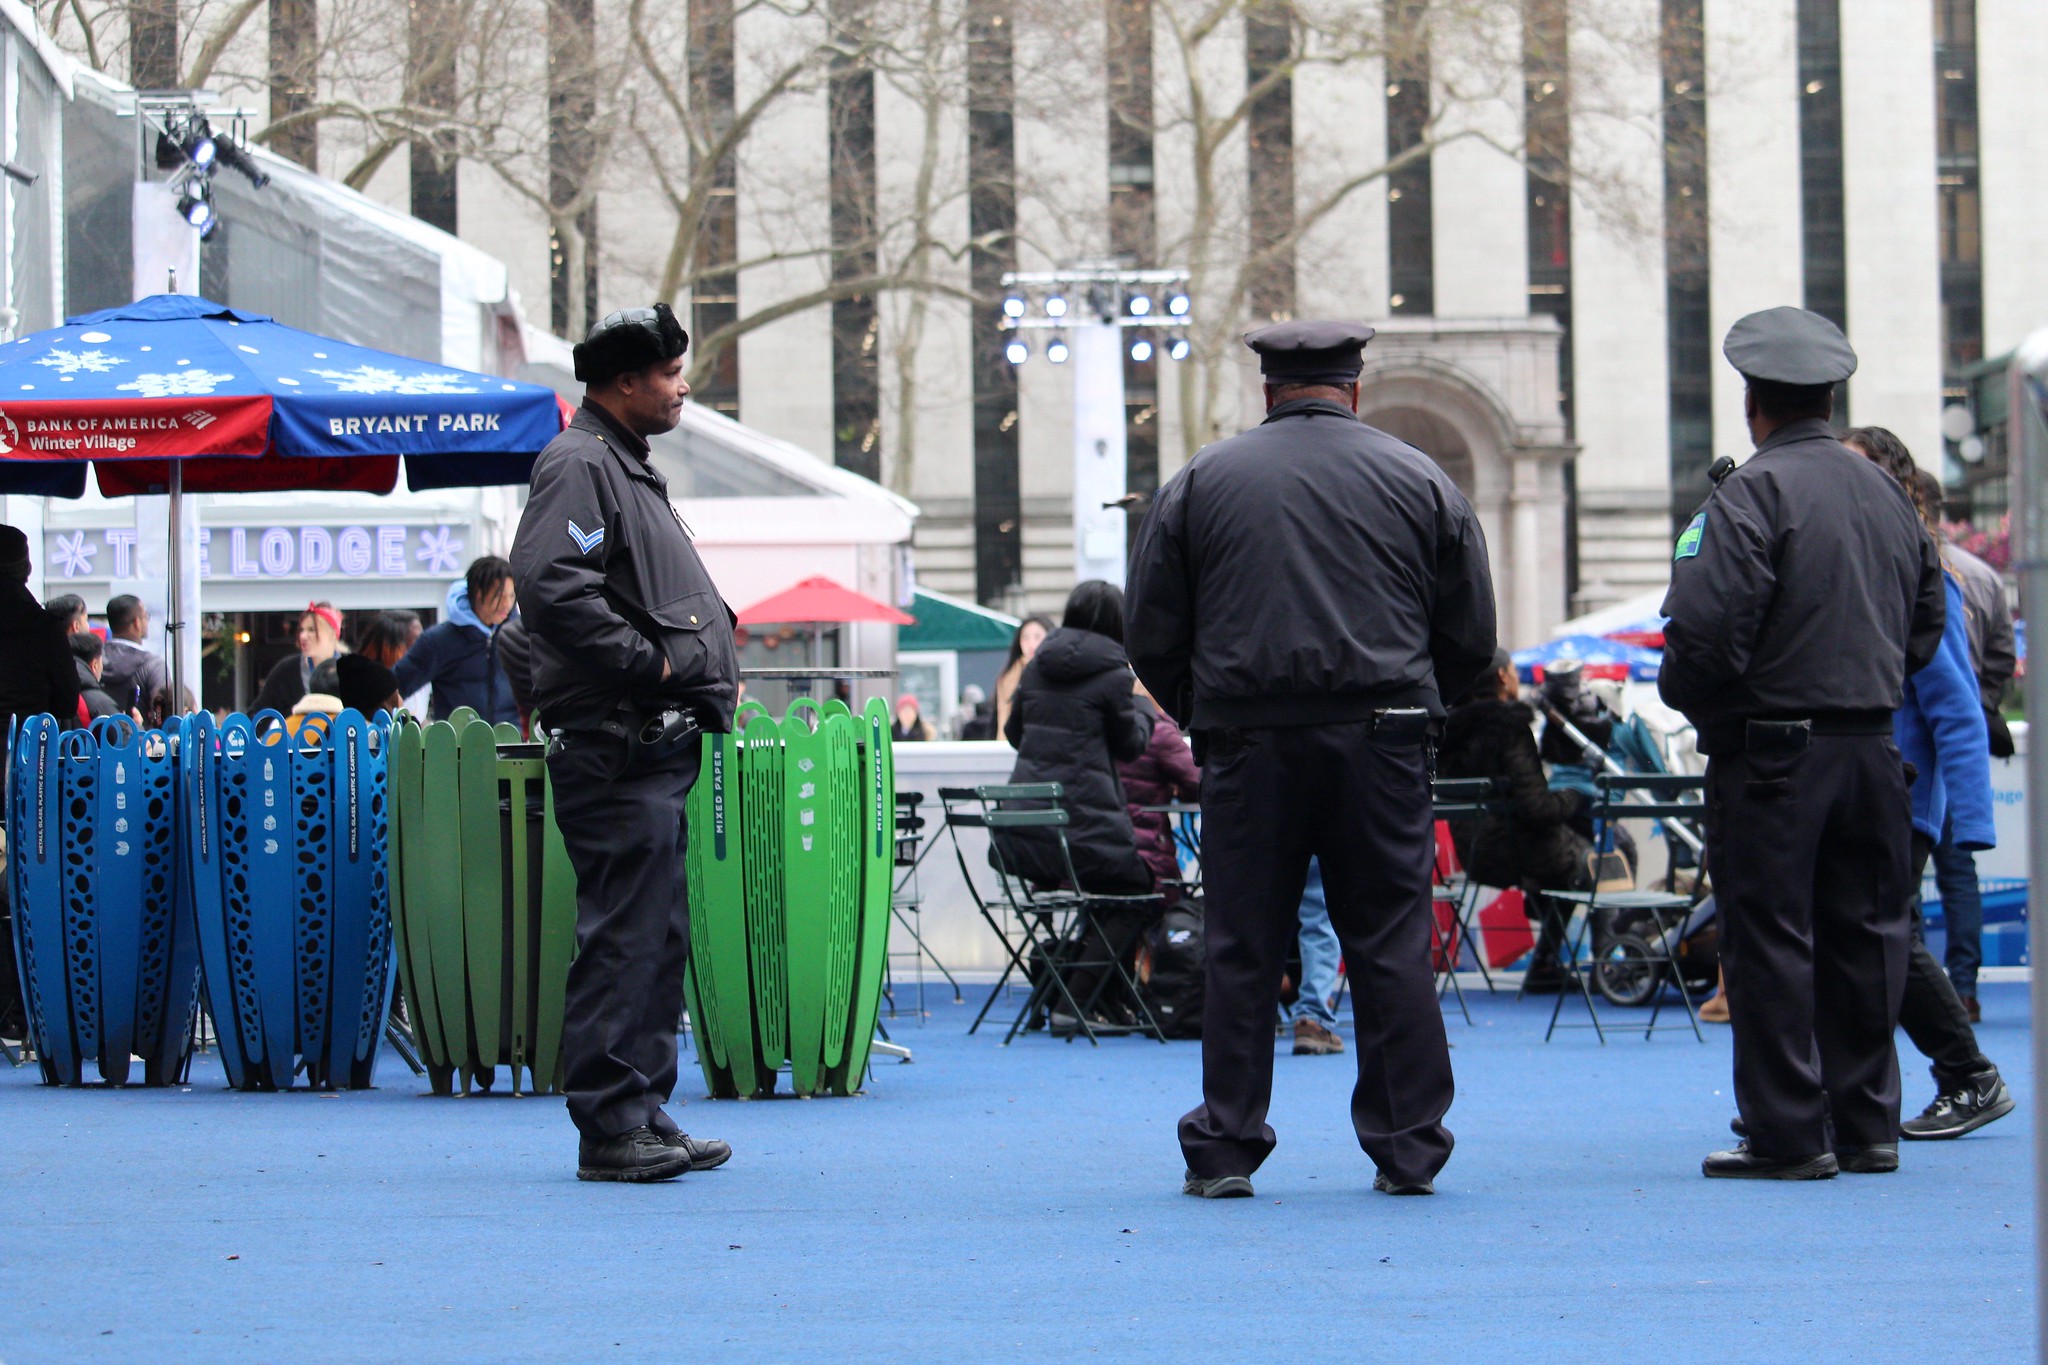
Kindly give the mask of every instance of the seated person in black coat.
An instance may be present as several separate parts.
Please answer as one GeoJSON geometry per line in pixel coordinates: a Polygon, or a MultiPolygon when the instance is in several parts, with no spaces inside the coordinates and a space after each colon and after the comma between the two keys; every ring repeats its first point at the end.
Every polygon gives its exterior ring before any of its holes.
{"type": "MultiPolygon", "coordinates": [[[[1122,896],[1154,891],[1154,876],[1140,855],[1116,765],[1142,754],[1150,738],[1156,713],[1150,702],[1135,695],[1135,680],[1123,646],[1123,593],[1114,585],[1099,580],[1080,583],[1067,600],[1062,626],[1047,635],[1023,670],[1003,733],[1018,752],[1011,783],[1062,783],[1069,822],[1064,831],[1074,871],[1070,877],[1054,828],[1007,831],[1001,844],[1013,870],[1039,886],[1067,886],[1077,876],[1082,890],[1122,896]]],[[[1097,906],[1096,924],[1101,937],[1087,956],[1125,955],[1162,907],[1158,904],[1097,906]]],[[[1100,969],[1084,969],[1070,977],[1070,986],[1084,1005],[1099,983],[1100,969]]]]}
{"type": "MultiPolygon", "coordinates": [[[[1536,889],[1581,890],[1588,884],[1590,841],[1571,827],[1584,813],[1587,799],[1576,790],[1550,790],[1532,729],[1534,710],[1519,700],[1517,678],[1510,658],[1500,652],[1493,671],[1482,675],[1454,706],[1447,719],[1439,755],[1439,773],[1445,778],[1493,778],[1509,806],[1508,812],[1452,823],[1452,835],[1467,875],[1482,885],[1525,890],[1534,911],[1536,889]]],[[[1563,925],[1544,914],[1524,990],[1555,990],[1560,976],[1556,955],[1563,925]]]]}

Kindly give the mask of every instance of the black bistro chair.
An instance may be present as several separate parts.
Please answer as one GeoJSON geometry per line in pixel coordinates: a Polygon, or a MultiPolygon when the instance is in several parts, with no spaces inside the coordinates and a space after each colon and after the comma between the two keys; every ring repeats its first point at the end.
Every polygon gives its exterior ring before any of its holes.
{"type": "MultiPolygon", "coordinates": [[[[1646,992],[1652,1006],[1644,1032],[1646,1040],[1659,1029],[1689,1028],[1703,1044],[1695,1007],[1678,965],[1678,949],[1698,898],[1692,895],[1652,890],[1600,890],[1544,891],[1539,894],[1568,920],[1560,951],[1560,965],[1565,975],[1544,1040],[1549,1041],[1559,1027],[1592,1027],[1604,1045],[1605,1035],[1594,999],[1596,993],[1612,997],[1621,993],[1619,980],[1601,984],[1601,974],[1636,982],[1649,972],[1653,988],[1646,992]],[[1628,934],[1603,942],[1602,915],[1633,916],[1655,926],[1653,932],[1628,934]],[[1676,988],[1687,1018],[1684,1023],[1658,1023],[1665,1000],[1664,983],[1676,988]],[[1559,1022],[1566,1000],[1574,994],[1584,1002],[1590,1021],[1584,1025],[1559,1022]]],[[[1623,818],[1698,823],[1704,815],[1704,776],[1678,774],[1598,774],[1594,780],[1599,794],[1589,811],[1594,823],[1596,849],[1612,848],[1612,826],[1623,818]]]]}
{"type": "Polygon", "coordinates": [[[926,1017],[924,967],[928,960],[952,988],[954,1004],[965,1001],[957,980],[921,935],[922,894],[919,879],[922,864],[938,841],[927,832],[928,821],[921,812],[924,794],[916,791],[900,791],[896,794],[894,851],[891,911],[898,925],[910,936],[911,948],[902,951],[892,949],[888,955],[889,972],[885,987],[891,1018],[898,1014],[894,965],[899,958],[905,960],[915,980],[919,1021],[926,1017]]]}
{"type": "MultiPolygon", "coordinates": [[[[1076,1019],[1078,1031],[1096,1045],[1103,1028],[1091,1022],[1090,1013],[1111,984],[1120,985],[1135,1010],[1137,1022],[1116,1032],[1140,1032],[1166,1042],[1164,1032],[1145,1004],[1126,966],[1115,954],[1104,951],[1105,940],[1095,929],[1097,911],[1113,906],[1139,904],[1165,908],[1160,893],[1117,894],[1088,890],[1076,872],[1066,834],[1068,815],[1060,804],[1065,792],[1059,783],[981,785],[974,790],[982,804],[981,821],[989,833],[992,867],[1005,917],[1021,931],[1014,938],[997,928],[1011,957],[1003,978],[1015,970],[1033,985],[1003,1041],[1007,1046],[1018,1033],[1061,1002],[1076,1019]],[[1061,887],[1048,888],[1034,883],[1019,870],[1005,832],[1029,828],[1051,830],[1066,874],[1061,887]],[[1072,982],[1076,974],[1089,968],[1097,972],[1094,988],[1077,995],[1072,982]]],[[[983,912],[994,926],[1000,920],[983,912]]]]}
{"type": "MultiPolygon", "coordinates": [[[[989,803],[982,798],[982,788],[942,787],[938,789],[943,819],[966,888],[978,911],[1002,945],[1006,960],[1001,973],[967,1032],[974,1034],[1014,977],[1028,983],[1031,978],[1030,956],[1037,928],[1063,913],[1076,898],[1070,892],[1037,891],[1024,883],[1013,894],[1001,866],[996,869],[999,890],[993,895],[984,894],[983,886],[991,867],[985,860],[978,871],[961,830],[988,830],[989,803]]],[[[1025,788],[1051,801],[1063,792],[1059,784],[1038,784],[1025,788]]]]}
{"type": "MultiPolygon", "coordinates": [[[[1437,972],[1439,997],[1453,991],[1468,1025],[1473,1022],[1455,969],[1464,944],[1473,945],[1473,958],[1489,994],[1495,989],[1477,934],[1480,885],[1464,871],[1453,866],[1454,860],[1439,853],[1433,866],[1433,901],[1451,906],[1450,925],[1439,925],[1433,903],[1431,912],[1432,960],[1437,972]]],[[[1461,824],[1478,820],[1508,809],[1495,778],[1444,778],[1432,782],[1434,818],[1455,828],[1461,824]]]]}

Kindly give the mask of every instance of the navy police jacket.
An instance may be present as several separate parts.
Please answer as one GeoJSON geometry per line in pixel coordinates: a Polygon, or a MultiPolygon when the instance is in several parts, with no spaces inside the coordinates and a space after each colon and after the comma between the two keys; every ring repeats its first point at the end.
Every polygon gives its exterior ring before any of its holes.
{"type": "Polygon", "coordinates": [[[1187,729],[1288,726],[1362,720],[1379,708],[1424,707],[1436,716],[1490,666],[1496,646],[1495,608],[1485,539],[1473,510],[1448,475],[1422,452],[1362,422],[1344,405],[1318,398],[1278,404],[1259,427],[1206,447],[1162,489],[1138,536],[1130,572],[1127,644],[1134,670],[1165,709],[1187,729]]]}
{"type": "Polygon", "coordinates": [[[669,704],[690,708],[707,731],[731,730],[738,682],[732,616],[668,498],[665,480],[647,461],[645,443],[588,403],[538,457],[511,556],[520,607],[532,641],[532,687],[543,722],[552,729],[622,729],[669,704]]]}
{"type": "Polygon", "coordinates": [[[1698,726],[1704,754],[1740,750],[1735,722],[1756,718],[1806,718],[1829,713],[1895,711],[1901,704],[1905,679],[1932,660],[1942,640],[1946,605],[1938,550],[1901,487],[1878,466],[1843,446],[1825,421],[1807,419],[1786,424],[1762,442],[1750,459],[1722,480],[1679,538],[1663,612],[1669,618],[1658,685],[1662,699],[1698,726]]]}

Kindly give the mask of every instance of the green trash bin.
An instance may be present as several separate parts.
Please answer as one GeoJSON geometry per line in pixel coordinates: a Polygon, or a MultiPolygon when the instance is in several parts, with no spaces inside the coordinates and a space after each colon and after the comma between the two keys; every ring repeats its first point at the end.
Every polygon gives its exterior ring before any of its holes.
{"type": "Polygon", "coordinates": [[[465,708],[446,721],[424,725],[408,716],[393,728],[390,781],[390,888],[402,986],[417,1044],[436,1094],[463,1093],[507,1067],[512,1093],[558,1091],[566,976],[575,941],[575,878],[553,818],[543,744],[523,742],[514,726],[493,727],[465,708]]]}
{"type": "Polygon", "coordinates": [[[708,1093],[723,1098],[773,1094],[779,1068],[787,1061],[794,1093],[849,1095],[861,1088],[878,1013],[891,910],[895,806],[890,720],[886,704],[875,698],[858,717],[840,702],[797,701],[779,723],[757,704],[740,708],[737,735],[706,735],[703,769],[690,799],[691,964],[685,988],[708,1093]]]}

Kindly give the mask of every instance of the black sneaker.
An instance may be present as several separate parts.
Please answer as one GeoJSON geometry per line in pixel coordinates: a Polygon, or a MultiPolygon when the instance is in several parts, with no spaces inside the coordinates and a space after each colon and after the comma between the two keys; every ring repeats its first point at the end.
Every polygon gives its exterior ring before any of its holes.
{"type": "Polygon", "coordinates": [[[691,1169],[691,1157],[687,1151],[670,1146],[648,1126],[641,1126],[610,1138],[598,1139],[583,1137],[579,1143],[578,1180],[638,1183],[669,1180],[691,1169]]]}
{"type": "Polygon", "coordinates": [[[713,1139],[695,1139],[679,1131],[659,1136],[666,1147],[686,1153],[689,1159],[689,1171],[700,1171],[713,1169],[727,1163],[732,1153],[728,1143],[713,1139]]]}
{"type": "Polygon", "coordinates": [[[1956,1138],[1982,1127],[2012,1112],[2017,1103],[1996,1069],[1975,1076],[1965,1088],[1937,1095],[1921,1115],[1902,1124],[1902,1136],[1912,1140],[1935,1140],[1956,1138]]]}
{"type": "Polygon", "coordinates": [[[1835,1178],[1840,1168],[1833,1152],[1823,1152],[1815,1156],[1786,1159],[1768,1158],[1752,1153],[1746,1140],[1733,1149],[1710,1154],[1702,1163],[1702,1174],[1709,1178],[1787,1180],[1822,1180],[1835,1178]]]}
{"type": "Polygon", "coordinates": [[[1250,1180],[1247,1176],[1235,1175],[1205,1178],[1188,1171],[1184,1176],[1183,1194],[1208,1199],[1245,1198],[1253,1197],[1254,1191],[1250,1180]]]}
{"type": "Polygon", "coordinates": [[[1855,1174],[1894,1173],[1900,1168],[1897,1143],[1881,1143],[1864,1146],[1836,1146],[1834,1153],[1840,1171],[1855,1174]]]}
{"type": "Polygon", "coordinates": [[[1426,1196],[1434,1194],[1433,1182],[1428,1179],[1406,1180],[1397,1180],[1382,1172],[1375,1175],[1373,1187],[1377,1192],[1399,1196],[1426,1196]]]}

